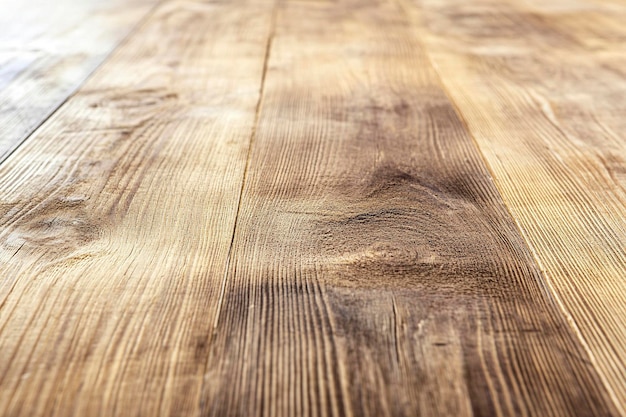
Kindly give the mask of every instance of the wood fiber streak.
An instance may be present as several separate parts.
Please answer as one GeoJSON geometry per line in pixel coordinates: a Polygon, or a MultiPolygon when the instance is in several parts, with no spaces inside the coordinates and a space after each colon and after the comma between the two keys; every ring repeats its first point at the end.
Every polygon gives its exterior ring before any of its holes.
{"type": "Polygon", "coordinates": [[[485,0],[469,2],[452,0],[436,1],[416,1],[415,13],[420,15],[431,56],[491,169],[505,201],[544,270],[550,287],[603,379],[622,415],[626,415],[626,280],[626,109],[626,3],[610,1],[525,1],[505,2],[485,0]]]}
{"type": "Polygon", "coordinates": [[[254,4],[169,1],[160,6],[145,24],[82,88],[0,167],[0,415],[5,417],[30,416],[197,416],[200,392],[220,295],[258,99],[271,14],[268,5],[258,1],[254,4]]]}
{"type": "Polygon", "coordinates": [[[393,2],[340,0],[333,2],[281,1],[277,13],[275,31],[270,47],[259,120],[252,146],[234,237],[223,302],[205,378],[202,402],[202,416],[413,416],[417,415],[492,416],[601,416],[618,415],[592,362],[555,300],[496,189],[474,143],[441,86],[421,46],[410,18],[393,2]]]}
{"type": "Polygon", "coordinates": [[[73,0],[40,1],[35,0],[0,0],[0,163],[24,140],[69,96],[84,82],[87,77],[119,43],[136,23],[153,7],[157,0],[114,0],[105,2],[73,0]]]}

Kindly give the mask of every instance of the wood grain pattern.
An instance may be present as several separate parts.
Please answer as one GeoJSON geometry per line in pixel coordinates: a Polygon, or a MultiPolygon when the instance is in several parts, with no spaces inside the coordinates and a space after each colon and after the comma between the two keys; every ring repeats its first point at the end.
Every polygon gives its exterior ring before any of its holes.
{"type": "Polygon", "coordinates": [[[487,0],[468,2],[449,0],[440,1],[422,0],[413,9],[422,19],[430,53],[448,90],[458,106],[494,174],[496,183],[546,274],[550,288],[588,352],[621,414],[626,416],[626,280],[626,117],[626,27],[626,3],[609,1],[549,2],[531,1],[503,2],[487,0]]]}
{"type": "Polygon", "coordinates": [[[57,0],[53,1],[37,0],[0,0],[0,163],[60,105],[77,89],[110,52],[129,32],[141,18],[149,12],[157,0],[113,0],[104,2],[92,0],[57,0]]]}
{"type": "Polygon", "coordinates": [[[0,168],[0,353],[0,415],[7,417],[26,416],[193,416],[199,412],[199,395],[222,285],[251,132],[255,118],[271,13],[267,4],[169,1],[162,5],[144,26],[95,74],[93,78],[0,168]]]}
{"type": "Polygon", "coordinates": [[[164,0],[77,93],[72,93],[155,0],[97,2],[65,0],[31,10],[26,3],[0,1],[0,161],[0,209],[0,416],[7,416],[350,416],[626,416],[625,328],[626,214],[626,71],[626,5],[619,0],[315,0],[164,0]],[[69,95],[69,99],[19,147],[15,147],[69,95]]]}
{"type": "Polygon", "coordinates": [[[203,416],[339,416],[492,415],[580,416],[619,415],[593,363],[556,302],[492,182],[479,153],[429,63],[411,21],[400,6],[394,2],[341,0],[333,2],[280,1],[268,62],[260,117],[251,151],[229,265],[226,288],[203,390],[203,416]]]}

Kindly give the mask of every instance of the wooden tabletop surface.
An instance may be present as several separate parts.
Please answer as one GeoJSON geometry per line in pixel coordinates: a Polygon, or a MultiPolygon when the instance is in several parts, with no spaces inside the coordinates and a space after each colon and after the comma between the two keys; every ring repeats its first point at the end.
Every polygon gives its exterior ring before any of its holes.
{"type": "Polygon", "coordinates": [[[0,0],[0,417],[311,416],[626,416],[626,1],[615,0],[0,0]]]}

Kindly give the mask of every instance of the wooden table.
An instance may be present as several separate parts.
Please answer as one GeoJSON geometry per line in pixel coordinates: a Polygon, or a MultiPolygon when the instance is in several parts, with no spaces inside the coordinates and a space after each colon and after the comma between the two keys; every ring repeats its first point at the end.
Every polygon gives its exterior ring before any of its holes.
{"type": "Polygon", "coordinates": [[[103,416],[626,416],[626,2],[620,0],[81,0],[0,0],[0,416],[103,416]]]}

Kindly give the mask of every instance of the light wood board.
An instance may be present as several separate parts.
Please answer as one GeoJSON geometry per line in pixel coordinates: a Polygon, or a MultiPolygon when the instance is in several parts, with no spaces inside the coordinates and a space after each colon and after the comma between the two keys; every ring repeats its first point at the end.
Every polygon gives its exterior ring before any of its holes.
{"type": "Polygon", "coordinates": [[[0,416],[118,416],[197,415],[199,395],[213,331],[251,133],[255,118],[271,14],[265,4],[230,4],[166,2],[96,75],[0,168],[0,267],[3,271],[0,298],[0,416]]]}
{"type": "Polygon", "coordinates": [[[429,52],[450,95],[455,101],[492,171],[503,197],[545,273],[550,290],[602,377],[602,381],[622,415],[626,415],[626,243],[626,29],[626,5],[622,2],[562,1],[556,2],[524,1],[424,1],[417,1],[413,10],[421,21],[429,52]]]}

